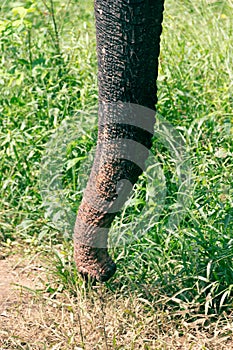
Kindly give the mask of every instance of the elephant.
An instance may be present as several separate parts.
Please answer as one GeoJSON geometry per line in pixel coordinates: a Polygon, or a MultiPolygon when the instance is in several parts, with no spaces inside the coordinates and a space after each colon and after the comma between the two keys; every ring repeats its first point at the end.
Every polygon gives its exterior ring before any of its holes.
{"type": "Polygon", "coordinates": [[[162,31],[164,0],[95,0],[94,6],[95,16],[98,68],[98,91],[99,96],[98,119],[98,136],[96,152],[89,179],[78,212],[74,229],[74,258],[78,272],[86,279],[92,279],[96,281],[105,282],[113,276],[116,270],[116,266],[108,252],[108,231],[115,216],[124,203],[133,184],[135,184],[142,172],[151,147],[155,120],[155,112],[157,100],[157,88],[156,83],[158,71],[158,61],[160,50],[160,38],[162,31]]]}

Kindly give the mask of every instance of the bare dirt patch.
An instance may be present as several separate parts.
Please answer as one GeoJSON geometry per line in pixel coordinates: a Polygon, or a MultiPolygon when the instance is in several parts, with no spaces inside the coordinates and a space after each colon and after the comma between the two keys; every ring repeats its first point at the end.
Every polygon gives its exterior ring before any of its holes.
{"type": "Polygon", "coordinates": [[[23,326],[20,324],[18,311],[19,305],[23,305],[27,308],[30,304],[31,296],[31,291],[42,288],[41,278],[43,273],[43,269],[40,263],[36,262],[36,256],[31,259],[25,259],[18,255],[11,255],[7,256],[0,253],[0,349],[12,349],[11,345],[10,347],[4,346],[6,340],[11,336],[12,330],[19,329],[23,326]]]}
{"type": "MultiPolygon", "coordinates": [[[[10,349],[41,350],[81,350],[114,349],[199,350],[233,350],[233,343],[232,339],[233,323],[232,315],[222,315],[216,322],[208,322],[208,317],[205,319],[209,325],[205,327],[199,322],[186,323],[182,320],[178,321],[172,314],[159,310],[158,306],[150,304],[147,300],[135,295],[127,298],[119,293],[116,295],[107,291],[105,287],[98,286],[92,290],[87,290],[78,287],[73,296],[69,291],[64,290],[56,293],[51,293],[46,286],[52,287],[54,280],[49,281],[39,257],[34,257],[30,259],[24,259],[19,255],[12,255],[0,260],[0,350],[10,349]]],[[[199,320],[205,320],[201,316],[199,320]]]]}
{"type": "Polygon", "coordinates": [[[8,308],[14,304],[18,300],[19,296],[19,291],[23,288],[35,289],[41,286],[40,278],[37,272],[42,270],[41,266],[40,266],[34,262],[34,258],[29,261],[24,259],[18,255],[13,255],[6,257],[0,255],[0,313],[1,317],[6,317],[8,308]]]}

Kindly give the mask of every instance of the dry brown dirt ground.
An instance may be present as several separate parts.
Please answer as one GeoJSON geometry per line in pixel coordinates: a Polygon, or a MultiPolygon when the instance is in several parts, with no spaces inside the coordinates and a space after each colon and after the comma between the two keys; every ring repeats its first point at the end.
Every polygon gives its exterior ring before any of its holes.
{"type": "Polygon", "coordinates": [[[14,255],[7,257],[0,255],[0,313],[1,317],[11,317],[7,314],[7,310],[12,306],[19,300],[20,296],[20,290],[23,286],[30,289],[34,289],[38,284],[38,275],[36,275],[36,271],[40,268],[29,261],[25,262],[26,261],[20,259],[20,256],[14,256],[14,255]]]}
{"type": "Polygon", "coordinates": [[[140,297],[125,298],[108,292],[103,288],[97,288],[87,295],[87,291],[78,289],[73,296],[65,291],[53,295],[45,288],[51,283],[41,260],[40,256],[35,256],[30,259],[24,258],[19,254],[4,256],[0,251],[0,350],[10,349],[41,350],[70,350],[124,349],[187,350],[233,350],[232,336],[233,326],[233,321],[230,315],[221,316],[214,324],[210,324],[206,327],[201,326],[204,319],[188,324],[184,322],[177,323],[173,321],[171,315],[161,312],[155,311],[148,313],[149,302],[140,297]]]}

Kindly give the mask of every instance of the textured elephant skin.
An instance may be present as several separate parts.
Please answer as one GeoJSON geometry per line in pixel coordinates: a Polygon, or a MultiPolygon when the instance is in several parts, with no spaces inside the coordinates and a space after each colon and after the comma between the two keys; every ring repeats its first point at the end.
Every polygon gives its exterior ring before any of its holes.
{"type": "Polygon", "coordinates": [[[105,281],[112,277],[116,270],[116,266],[110,257],[107,250],[108,232],[116,213],[120,210],[133,186],[144,169],[144,163],[148,156],[151,145],[155,120],[156,88],[156,81],[158,70],[158,62],[164,1],[158,0],[95,0],[96,33],[98,62],[99,113],[97,149],[90,176],[77,216],[74,233],[74,256],[77,268],[84,278],[90,278],[100,281],[105,281]]]}

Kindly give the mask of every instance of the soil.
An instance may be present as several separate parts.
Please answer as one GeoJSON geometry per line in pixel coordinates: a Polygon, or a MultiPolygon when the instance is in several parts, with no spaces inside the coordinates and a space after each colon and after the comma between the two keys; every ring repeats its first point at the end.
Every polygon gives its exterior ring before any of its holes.
{"type": "Polygon", "coordinates": [[[22,328],[19,321],[19,305],[26,305],[30,303],[31,293],[27,293],[27,291],[34,290],[41,287],[41,273],[43,274],[42,267],[36,263],[36,258],[28,260],[19,255],[4,255],[0,253],[0,350],[11,349],[15,348],[13,344],[7,342],[7,339],[11,337],[11,331],[22,328]],[[40,273],[38,273],[39,269],[40,273]]]}
{"type": "MultiPolygon", "coordinates": [[[[7,257],[0,255],[0,317],[8,317],[8,308],[12,306],[19,298],[19,289],[26,288],[33,289],[37,287],[39,282],[36,272],[41,268],[31,261],[28,261],[19,256],[12,255],[7,257]]],[[[1,318],[0,323],[1,325],[1,318]]]]}
{"type": "Polygon", "coordinates": [[[130,299],[112,295],[103,295],[97,291],[87,297],[82,293],[72,296],[65,291],[55,296],[51,295],[45,287],[47,283],[51,286],[46,270],[42,265],[43,261],[41,257],[36,255],[32,258],[23,258],[24,254],[5,255],[0,253],[0,350],[17,350],[21,349],[30,350],[82,350],[85,343],[85,349],[89,350],[106,348],[106,333],[109,341],[109,349],[112,349],[112,334],[116,334],[121,349],[132,349],[132,342],[135,349],[143,349],[146,341],[152,344],[151,349],[184,350],[233,350],[232,334],[233,330],[232,316],[221,317],[217,322],[205,329],[197,324],[173,324],[169,317],[161,313],[152,314],[148,317],[143,305],[137,298],[130,299]],[[137,344],[132,340],[137,338],[137,344]]]}

